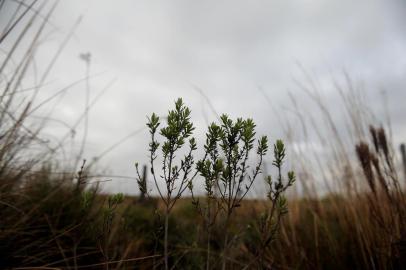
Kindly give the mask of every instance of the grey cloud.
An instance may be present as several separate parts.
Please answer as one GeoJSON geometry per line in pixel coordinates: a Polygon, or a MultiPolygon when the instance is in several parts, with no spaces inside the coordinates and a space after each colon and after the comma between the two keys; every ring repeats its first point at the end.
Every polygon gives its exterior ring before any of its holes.
{"type": "MultiPolygon", "coordinates": [[[[226,112],[234,116],[253,117],[258,124],[259,133],[270,134],[273,138],[285,136],[280,129],[277,117],[259,89],[263,89],[277,108],[289,106],[288,90],[297,96],[303,109],[316,113],[316,109],[293,82],[293,78],[303,79],[303,75],[298,67],[297,62],[301,63],[323,87],[323,92],[331,109],[338,112],[341,108],[337,107],[336,96],[331,86],[331,77],[339,77],[343,68],[356,80],[364,80],[370,106],[378,108],[382,102],[379,93],[381,87],[387,89],[396,138],[406,138],[406,132],[403,124],[405,92],[406,55],[403,50],[406,46],[406,6],[402,0],[392,1],[321,1],[155,1],[61,1],[52,21],[62,29],[55,36],[54,40],[61,40],[78,15],[85,14],[82,22],[52,75],[58,80],[53,86],[67,84],[84,75],[84,64],[77,58],[80,52],[91,51],[93,58],[92,69],[95,73],[106,70],[106,75],[91,80],[93,96],[112,78],[117,77],[118,81],[100,102],[91,111],[90,145],[86,154],[95,155],[127,134],[143,126],[147,115],[154,111],[162,115],[169,109],[175,97],[183,97],[192,108],[194,119],[198,120],[201,143],[205,121],[204,110],[209,121],[215,120],[215,116],[193,86],[197,86],[202,89],[219,112],[226,112]]],[[[117,174],[134,175],[133,160],[145,161],[148,133],[144,132],[129,140],[100,162],[117,174]]],[[[66,95],[56,114],[70,122],[83,110],[84,85],[79,85],[66,95]]],[[[47,58],[47,52],[56,47],[57,42],[49,42],[40,55],[39,62],[47,58]]],[[[108,185],[127,192],[125,180],[120,188],[114,181],[108,185]]],[[[43,92],[41,98],[45,98],[52,92],[51,88],[43,92]]],[[[280,109],[282,115],[290,115],[286,110],[280,109]]],[[[134,182],[128,181],[129,185],[134,189],[134,182]]]]}

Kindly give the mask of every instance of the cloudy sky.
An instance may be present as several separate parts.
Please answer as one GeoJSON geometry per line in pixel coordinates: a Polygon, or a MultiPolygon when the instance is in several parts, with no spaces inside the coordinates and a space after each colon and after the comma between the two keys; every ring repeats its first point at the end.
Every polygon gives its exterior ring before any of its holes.
{"type": "MultiPolygon", "coordinates": [[[[86,63],[79,58],[80,53],[91,53],[90,71],[90,98],[93,99],[108,86],[107,90],[90,111],[88,142],[83,155],[89,159],[100,154],[129,134],[136,133],[100,159],[100,167],[108,168],[107,173],[114,175],[134,176],[134,162],[146,163],[148,134],[144,128],[147,115],[153,112],[163,116],[177,97],[182,97],[192,110],[192,118],[196,123],[198,142],[203,143],[204,124],[216,120],[216,113],[227,113],[234,117],[253,117],[258,125],[258,133],[270,135],[271,141],[285,135],[280,125],[281,117],[289,117],[289,93],[296,97],[300,110],[318,114],[317,108],[295,82],[308,82],[308,75],[320,84],[320,91],[328,107],[339,115],[340,106],[337,100],[338,95],[332,84],[332,80],[344,81],[343,70],[349,75],[355,84],[362,88],[364,101],[380,117],[388,107],[396,143],[406,139],[406,128],[404,123],[406,96],[406,3],[402,0],[373,0],[351,1],[347,0],[237,1],[142,1],[72,0],[60,2],[51,18],[46,37],[38,50],[37,59],[39,69],[51,59],[80,16],[81,20],[54,67],[38,97],[39,102],[63,87],[84,77],[86,73],[86,63]],[[388,99],[385,106],[384,95],[388,99]]],[[[69,90],[59,102],[52,116],[72,125],[83,112],[86,84],[80,83],[69,90]]],[[[107,189],[132,193],[137,191],[134,180],[112,177],[107,189]]],[[[49,136],[58,138],[66,134],[66,127],[51,122],[45,131],[49,136]]],[[[83,123],[76,128],[79,142],[83,132],[83,123]]],[[[15,5],[12,0],[8,2],[10,12],[15,5]]]]}

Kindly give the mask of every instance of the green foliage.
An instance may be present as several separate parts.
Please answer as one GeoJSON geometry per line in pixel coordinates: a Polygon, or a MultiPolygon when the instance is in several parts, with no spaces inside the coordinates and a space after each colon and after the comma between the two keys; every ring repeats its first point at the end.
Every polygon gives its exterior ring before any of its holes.
{"type": "MultiPolygon", "coordinates": [[[[155,136],[160,125],[159,118],[154,112],[148,120],[147,125],[151,135],[151,139],[149,146],[151,170],[156,188],[165,207],[165,222],[164,249],[165,269],[169,269],[168,262],[168,237],[169,215],[176,202],[181,196],[184,191],[191,185],[192,180],[196,174],[191,177],[192,167],[194,164],[193,153],[197,148],[195,139],[191,137],[194,127],[190,119],[191,112],[189,108],[184,105],[182,99],[180,98],[175,101],[175,108],[169,111],[166,120],[166,126],[160,129],[159,135],[163,138],[162,145],[155,136]],[[155,170],[155,161],[158,156],[157,152],[160,146],[163,163],[162,167],[163,175],[161,178],[165,183],[165,189],[163,192],[159,186],[155,170]],[[189,149],[187,154],[179,160],[176,159],[176,154],[180,151],[188,140],[189,145],[189,149]]],[[[137,181],[141,192],[147,193],[145,179],[141,179],[137,162],[136,167],[138,177],[137,181]]]]}
{"type": "Polygon", "coordinates": [[[109,196],[108,201],[109,208],[117,207],[118,204],[122,203],[124,199],[124,195],[121,193],[120,193],[113,195],[109,196]]]}
{"type": "Polygon", "coordinates": [[[256,177],[260,172],[263,156],[265,156],[268,149],[267,140],[266,136],[261,137],[258,141],[257,152],[258,158],[258,162],[251,174],[246,173],[249,168],[248,162],[250,151],[253,149],[255,140],[255,125],[252,119],[246,119],[238,118],[235,122],[226,115],[224,113],[220,118],[222,124],[218,125],[213,122],[209,127],[207,134],[206,133],[205,155],[203,159],[197,162],[197,170],[205,180],[205,189],[209,197],[213,197],[213,189],[216,184],[219,191],[222,204],[230,216],[234,208],[238,206],[241,201],[246,195],[251,187],[256,177]]]}
{"type": "MultiPolygon", "coordinates": [[[[154,112],[148,119],[147,125],[151,136],[149,146],[151,170],[155,185],[161,199],[165,206],[165,227],[164,246],[165,268],[168,269],[168,237],[169,215],[176,202],[187,188],[191,191],[194,205],[203,218],[208,240],[206,264],[209,268],[210,256],[210,230],[215,223],[219,213],[224,212],[225,236],[223,247],[224,253],[229,247],[228,231],[230,228],[230,220],[235,209],[239,207],[251,188],[255,180],[260,173],[263,159],[268,150],[268,139],[265,135],[258,139],[256,148],[257,160],[254,167],[250,170],[250,154],[255,146],[256,126],[253,120],[238,118],[234,121],[225,114],[221,115],[219,124],[213,123],[209,125],[204,148],[204,157],[197,161],[194,171],[194,160],[193,153],[197,148],[196,142],[192,135],[194,128],[191,118],[191,110],[184,105],[180,97],[175,103],[175,108],[169,111],[166,120],[166,125],[159,130],[159,134],[163,141],[158,140],[157,132],[161,124],[158,116],[154,112]],[[203,206],[193,193],[193,179],[199,174],[204,180],[204,187],[206,194],[205,205],[203,206]],[[159,177],[165,182],[165,190],[161,190],[155,168],[155,161],[159,155],[162,159],[162,173],[159,177]],[[189,149],[184,157],[179,160],[175,158],[187,141],[189,142],[189,149]]],[[[289,182],[285,187],[282,183],[282,179],[280,175],[276,184],[272,185],[269,177],[270,189],[269,194],[277,193],[274,203],[277,207],[279,213],[287,213],[286,199],[279,194],[294,182],[294,175],[290,173],[289,182]]],[[[274,165],[281,168],[285,154],[285,150],[283,142],[279,140],[275,143],[274,152],[275,158],[274,165]]],[[[140,175],[137,162],[136,169],[138,177],[137,182],[140,190],[143,194],[147,193],[145,180],[140,175]]],[[[223,268],[225,267],[226,255],[223,255],[223,268]]]]}
{"type": "Polygon", "coordinates": [[[124,198],[124,196],[121,192],[117,194],[108,196],[107,205],[104,209],[103,222],[103,234],[109,233],[111,230],[112,223],[115,216],[118,205],[122,203],[124,198]]]}
{"type": "Polygon", "coordinates": [[[137,183],[141,194],[148,194],[147,185],[147,180],[146,178],[141,176],[139,172],[139,170],[138,163],[135,163],[136,170],[137,174],[137,183]]]}
{"type": "MultiPolygon", "coordinates": [[[[268,138],[264,135],[258,139],[256,152],[257,156],[257,162],[252,170],[249,170],[250,154],[254,148],[255,136],[255,124],[252,119],[246,119],[238,118],[235,122],[224,114],[220,118],[220,124],[213,123],[209,126],[206,135],[206,142],[204,146],[205,154],[203,158],[197,162],[196,168],[198,173],[204,178],[205,198],[204,205],[193,195],[193,184],[188,185],[192,193],[193,203],[203,219],[207,237],[207,251],[206,266],[208,270],[211,261],[210,254],[210,243],[212,227],[217,223],[217,217],[221,214],[224,224],[224,242],[222,246],[223,252],[223,270],[227,265],[227,253],[231,246],[228,236],[231,230],[231,218],[236,208],[240,207],[242,201],[248,193],[257,177],[261,172],[262,161],[268,150],[268,138]]],[[[282,193],[293,184],[295,178],[293,172],[288,172],[288,184],[282,184],[282,175],[278,176],[277,182],[273,185],[271,176],[267,178],[269,189],[268,197],[272,200],[272,206],[280,216],[287,214],[287,202],[282,193]]],[[[260,246],[265,248],[270,242],[268,235],[275,235],[281,219],[274,220],[273,214],[267,213],[275,210],[266,211],[260,220],[262,231],[268,230],[267,235],[263,232],[260,237],[262,243],[268,242],[260,246]]],[[[285,148],[282,140],[277,140],[274,146],[274,164],[280,171],[285,157],[285,148]]]]}
{"type": "Polygon", "coordinates": [[[293,171],[288,171],[286,181],[282,175],[282,166],[284,162],[286,149],[282,140],[277,140],[274,146],[274,159],[272,163],[277,169],[277,177],[275,182],[270,175],[265,178],[265,182],[268,187],[268,193],[267,195],[270,205],[260,216],[256,223],[251,228],[251,240],[254,240],[253,250],[254,248],[256,256],[255,259],[259,259],[259,263],[262,267],[264,253],[266,252],[270,245],[276,238],[280,225],[282,217],[288,213],[288,209],[287,200],[285,196],[285,191],[294,183],[296,178],[293,171]]]}
{"type": "Polygon", "coordinates": [[[87,209],[91,206],[93,201],[94,201],[95,197],[95,192],[93,191],[84,191],[82,194],[82,209],[87,209]]]}
{"type": "MultiPolygon", "coordinates": [[[[186,189],[189,181],[188,177],[191,173],[192,165],[194,164],[192,152],[196,149],[196,140],[191,136],[194,129],[193,123],[189,120],[191,112],[189,108],[184,105],[180,97],[175,103],[175,109],[169,111],[168,113],[166,126],[160,129],[159,134],[164,139],[162,145],[155,136],[161,123],[159,118],[154,112],[148,119],[147,126],[151,135],[151,140],[149,144],[150,159],[151,165],[151,172],[154,178],[155,185],[163,201],[169,210],[173,207],[176,201],[186,189]],[[157,152],[160,146],[163,160],[163,179],[166,185],[166,194],[160,190],[156,176],[154,162],[158,154],[157,152]],[[175,164],[176,153],[184,146],[187,140],[189,143],[189,153],[180,160],[180,164],[175,164]],[[181,181],[180,185],[177,189],[175,183],[179,180],[181,181]]],[[[138,162],[136,166],[138,177],[137,181],[141,191],[147,193],[145,180],[141,179],[138,168],[138,162]]]]}

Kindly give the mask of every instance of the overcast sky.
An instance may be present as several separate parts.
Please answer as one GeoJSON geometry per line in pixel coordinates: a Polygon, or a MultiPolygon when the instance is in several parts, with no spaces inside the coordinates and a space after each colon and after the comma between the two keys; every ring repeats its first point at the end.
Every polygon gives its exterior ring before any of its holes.
{"type": "MultiPolygon", "coordinates": [[[[301,67],[319,84],[327,105],[332,111],[339,112],[337,93],[332,86],[332,78],[343,80],[344,69],[356,84],[361,86],[365,94],[364,101],[380,116],[384,110],[382,91],[386,92],[395,141],[406,140],[406,128],[404,124],[406,93],[406,2],[401,0],[388,1],[368,0],[351,1],[347,0],[247,1],[142,1],[72,0],[60,2],[52,16],[47,37],[39,49],[37,59],[39,66],[49,60],[51,53],[57,50],[79,16],[83,17],[40,93],[39,100],[43,100],[55,91],[85,76],[86,64],[79,57],[80,53],[91,52],[90,74],[104,74],[90,78],[91,98],[95,97],[112,79],[116,80],[90,111],[89,137],[84,156],[89,159],[98,155],[121,139],[145,126],[146,116],[154,112],[163,116],[177,97],[182,97],[192,110],[192,118],[196,122],[198,142],[203,145],[204,124],[216,120],[216,116],[204,97],[196,89],[201,90],[218,113],[227,113],[234,117],[253,117],[258,126],[258,133],[269,135],[272,141],[285,136],[272,107],[277,109],[282,117],[289,117],[289,91],[297,98],[299,108],[318,114],[315,106],[294,81],[307,82],[301,67]]],[[[134,176],[134,162],[146,163],[148,134],[146,129],[126,141],[100,160],[100,166],[109,168],[111,174],[134,176]]],[[[86,85],[82,83],[69,90],[52,115],[72,125],[83,111],[86,85]]],[[[134,180],[111,178],[109,190],[132,193],[138,191],[134,180]]],[[[66,130],[63,126],[51,123],[45,131],[50,136],[62,136],[66,130]]],[[[80,140],[82,130],[79,126],[77,135],[80,140]]]]}

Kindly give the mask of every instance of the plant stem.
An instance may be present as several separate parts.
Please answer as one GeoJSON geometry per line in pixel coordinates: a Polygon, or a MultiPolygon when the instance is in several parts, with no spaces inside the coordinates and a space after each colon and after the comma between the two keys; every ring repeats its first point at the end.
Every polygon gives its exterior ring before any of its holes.
{"type": "Polygon", "coordinates": [[[229,208],[226,219],[225,227],[224,232],[225,230],[225,236],[223,248],[223,261],[222,270],[225,270],[226,268],[226,262],[228,254],[227,253],[227,249],[229,244],[228,240],[229,234],[229,227],[231,212],[231,211],[229,208]]]}
{"type": "Polygon", "coordinates": [[[207,251],[206,266],[206,270],[209,270],[210,268],[210,235],[211,231],[209,227],[208,231],[207,242],[207,251]]]}
{"type": "Polygon", "coordinates": [[[229,228],[226,228],[225,231],[225,236],[223,250],[223,257],[222,266],[222,270],[225,270],[226,268],[226,260],[227,254],[226,254],[228,242],[228,231],[227,229],[229,228]]]}
{"type": "Polygon", "coordinates": [[[169,209],[167,205],[165,216],[165,225],[164,242],[164,252],[165,266],[165,270],[167,270],[169,269],[168,260],[168,227],[169,213],[169,209]]]}
{"type": "Polygon", "coordinates": [[[210,197],[207,197],[207,219],[206,223],[207,229],[207,251],[206,266],[206,270],[209,270],[210,268],[210,245],[211,227],[211,220],[210,197]]]}

